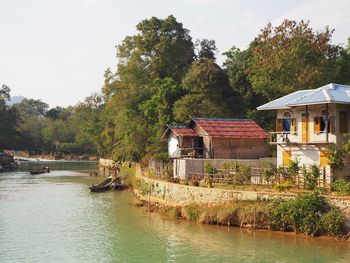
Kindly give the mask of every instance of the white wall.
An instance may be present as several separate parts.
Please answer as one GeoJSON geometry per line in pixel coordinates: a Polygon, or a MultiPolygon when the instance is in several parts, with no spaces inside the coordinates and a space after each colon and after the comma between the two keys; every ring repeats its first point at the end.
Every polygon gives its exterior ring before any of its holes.
{"type": "Polygon", "coordinates": [[[173,158],[180,157],[180,156],[179,141],[178,137],[173,134],[172,136],[168,138],[168,154],[170,158],[173,158]]]}

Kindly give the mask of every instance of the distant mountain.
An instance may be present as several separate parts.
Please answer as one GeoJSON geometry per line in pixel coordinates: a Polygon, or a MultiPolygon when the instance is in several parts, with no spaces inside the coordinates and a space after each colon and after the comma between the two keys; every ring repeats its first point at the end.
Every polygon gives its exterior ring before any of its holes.
{"type": "Polygon", "coordinates": [[[11,97],[9,101],[6,102],[6,104],[10,106],[16,103],[19,103],[24,99],[26,98],[23,96],[14,96],[12,97],[11,97]]]}

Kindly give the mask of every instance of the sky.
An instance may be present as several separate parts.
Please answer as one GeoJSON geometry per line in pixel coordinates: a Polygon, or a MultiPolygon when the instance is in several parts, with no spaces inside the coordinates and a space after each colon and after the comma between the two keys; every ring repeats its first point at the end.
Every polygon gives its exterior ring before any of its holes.
{"type": "Polygon", "coordinates": [[[5,84],[11,87],[11,96],[20,95],[45,101],[52,107],[74,105],[92,93],[100,91],[104,80],[104,71],[109,67],[114,70],[117,63],[115,46],[120,43],[125,37],[136,33],[135,25],[142,20],[153,16],[164,18],[171,14],[189,30],[193,40],[200,38],[214,39],[219,51],[218,62],[223,63],[224,57],[220,55],[234,45],[244,50],[265,25],[269,22],[278,26],[285,18],[297,20],[309,20],[312,27],[320,32],[328,25],[335,30],[332,41],[335,44],[346,44],[350,33],[350,0],[201,0],[55,0],[0,0],[0,85],[5,84]]]}

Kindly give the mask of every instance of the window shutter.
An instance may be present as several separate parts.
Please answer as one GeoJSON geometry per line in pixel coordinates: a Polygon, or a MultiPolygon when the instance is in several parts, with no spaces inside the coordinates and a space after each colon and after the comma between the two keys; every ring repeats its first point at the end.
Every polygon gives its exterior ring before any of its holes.
{"type": "Polygon", "coordinates": [[[316,134],[320,134],[320,117],[314,117],[314,133],[316,134]]]}
{"type": "Polygon", "coordinates": [[[328,152],[326,151],[320,151],[320,168],[322,168],[326,167],[329,163],[328,152]]]}
{"type": "Polygon", "coordinates": [[[296,133],[296,129],[297,131],[296,126],[297,128],[296,123],[296,119],[291,119],[291,129],[290,133],[293,135],[297,134],[296,133]]]}
{"type": "Polygon", "coordinates": [[[282,132],[283,130],[283,119],[276,119],[276,132],[282,132]]]}

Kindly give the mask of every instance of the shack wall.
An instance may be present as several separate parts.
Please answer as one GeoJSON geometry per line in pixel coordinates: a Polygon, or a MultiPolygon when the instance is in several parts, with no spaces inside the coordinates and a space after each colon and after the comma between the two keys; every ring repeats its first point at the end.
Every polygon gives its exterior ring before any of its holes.
{"type": "Polygon", "coordinates": [[[212,138],[212,144],[213,158],[218,159],[255,159],[267,157],[270,155],[269,149],[265,143],[264,139],[243,139],[221,138],[212,138]]]}

